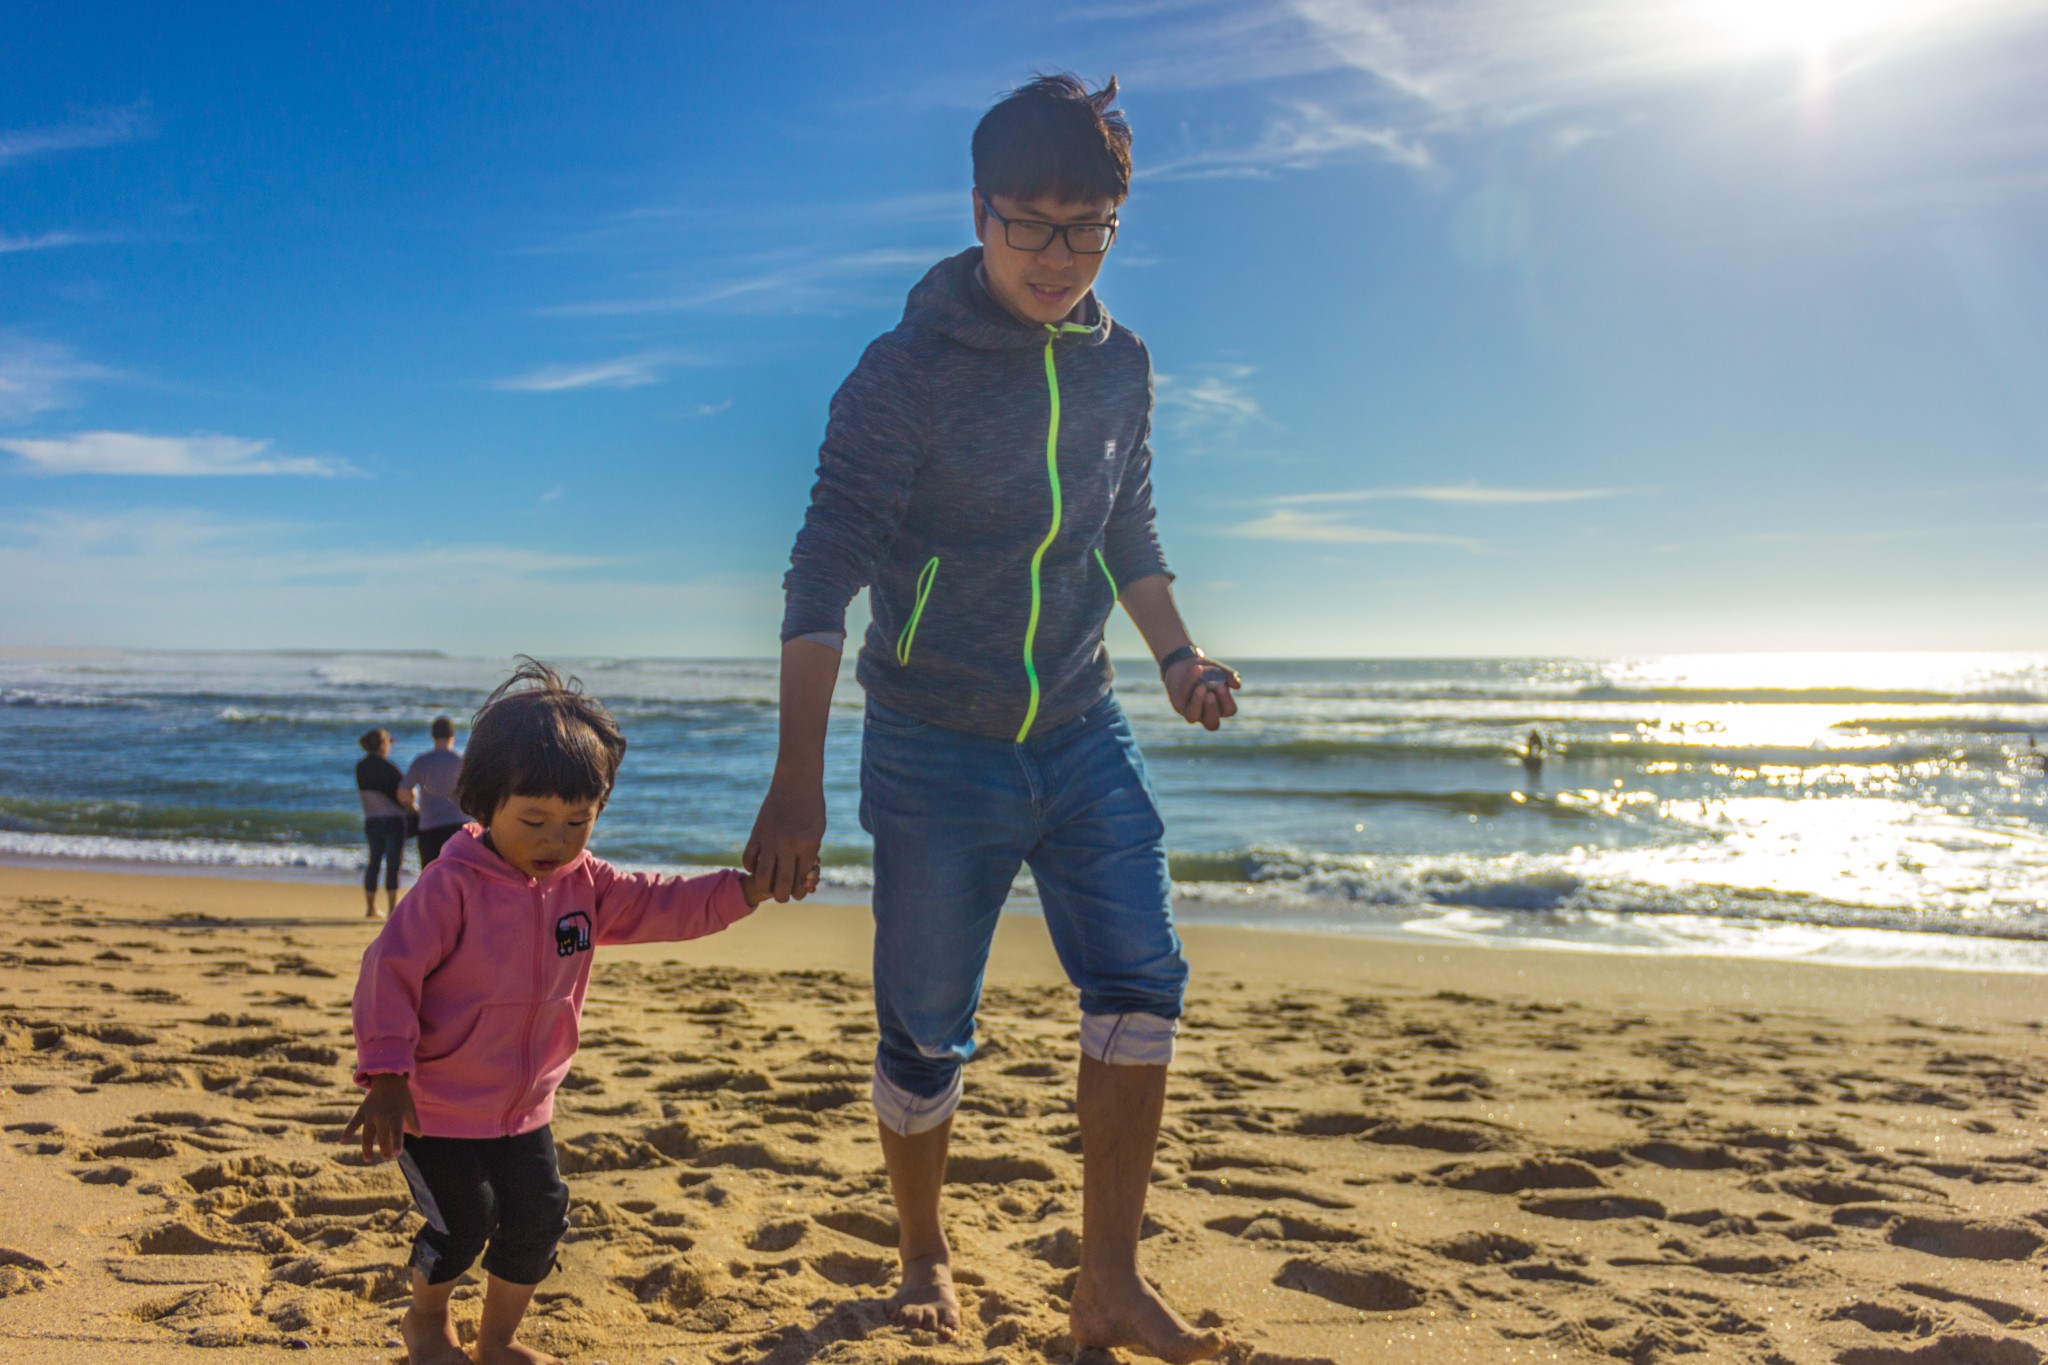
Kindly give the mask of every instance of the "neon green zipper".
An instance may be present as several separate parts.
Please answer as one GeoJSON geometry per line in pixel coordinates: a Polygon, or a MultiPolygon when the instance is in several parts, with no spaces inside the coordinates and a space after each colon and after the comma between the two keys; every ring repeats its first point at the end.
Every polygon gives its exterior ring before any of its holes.
{"type": "Polygon", "coordinates": [[[1055,341],[1062,332],[1090,332],[1092,328],[1077,324],[1045,324],[1048,335],[1044,353],[1044,363],[1049,393],[1049,420],[1047,438],[1047,472],[1051,490],[1052,512],[1048,532],[1033,554],[1030,567],[1030,607],[1023,648],[1024,664],[1029,690],[1027,710],[1015,742],[1023,743],[1034,724],[1040,701],[1040,685],[1035,669],[1034,646],[1042,605],[1041,572],[1043,557],[1058,535],[1062,519],[1062,495],[1057,462],[1060,415],[1060,399],[1055,358],[1055,341]]]}
{"type": "Polygon", "coordinates": [[[1120,591],[1111,572],[1101,549],[1097,548],[1094,552],[1096,558],[1104,576],[1112,590],[1113,599],[1120,602],[1120,591]]]}
{"type": "Polygon", "coordinates": [[[900,667],[907,667],[910,661],[915,633],[932,591],[940,562],[939,557],[934,556],[925,565],[916,582],[913,611],[896,644],[896,656],[900,667]]]}

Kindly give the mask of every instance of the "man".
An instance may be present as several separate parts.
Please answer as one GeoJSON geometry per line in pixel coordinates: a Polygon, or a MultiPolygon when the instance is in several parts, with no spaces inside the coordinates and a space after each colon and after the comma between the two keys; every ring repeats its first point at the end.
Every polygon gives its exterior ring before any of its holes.
{"type": "Polygon", "coordinates": [[[1227,1343],[1178,1317],[1138,1273],[1137,1246],[1187,972],[1171,917],[1163,828],[1143,765],[1114,696],[1102,629],[1119,600],[1153,651],[1174,708],[1212,731],[1235,710],[1236,676],[1195,649],[1175,607],[1153,524],[1150,473],[1151,364],[1142,342],[1112,321],[1091,290],[1130,183],[1129,136],[1111,81],[1097,93],[1060,75],[1034,80],[994,106],[973,134],[973,219],[981,246],[937,264],[912,291],[902,324],[872,344],[833,400],[813,497],[785,582],[779,758],[744,860],[780,900],[800,893],[824,838],[823,744],[850,598],[867,585],[873,614],[857,673],[869,696],[862,755],[862,822],[874,836],[875,992],[881,1035],[872,1087],[900,1228],[901,1285],[889,1304],[896,1321],[951,1336],[961,1322],[939,1203],[950,1131],[996,919],[1020,865],[1031,866],[1055,949],[1081,993],[1080,1121],[1084,1161],[1082,1260],[1069,1313],[1079,1346],[1130,1347],[1174,1362],[1207,1359],[1227,1343]]]}
{"type": "Polygon", "coordinates": [[[432,749],[415,757],[404,775],[400,791],[402,800],[417,809],[419,825],[416,836],[421,869],[432,863],[448,840],[465,824],[465,816],[455,796],[462,765],[462,754],[454,748],[455,728],[453,721],[445,716],[431,722],[432,749]]]}

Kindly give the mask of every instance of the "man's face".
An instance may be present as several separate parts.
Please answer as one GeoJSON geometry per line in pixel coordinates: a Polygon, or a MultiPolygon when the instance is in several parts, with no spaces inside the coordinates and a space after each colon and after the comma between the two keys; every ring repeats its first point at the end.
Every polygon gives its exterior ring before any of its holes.
{"type": "Polygon", "coordinates": [[[504,802],[488,823],[491,844],[505,861],[529,878],[543,879],[581,854],[587,843],[603,802],[570,802],[554,797],[515,796],[504,802]]]}
{"type": "MultiPolygon", "coordinates": [[[[1106,254],[1078,254],[1069,250],[1063,235],[1056,235],[1044,249],[1032,253],[1007,246],[1003,224],[986,211],[978,193],[974,197],[975,229],[984,249],[984,268],[992,294],[1005,309],[1021,320],[1037,325],[1056,324],[1068,316],[1092,286],[1106,254]]],[[[1020,200],[999,194],[989,194],[988,203],[1002,218],[1055,224],[1106,223],[1113,218],[1116,206],[1112,201],[1071,203],[1047,198],[1020,200]]]]}

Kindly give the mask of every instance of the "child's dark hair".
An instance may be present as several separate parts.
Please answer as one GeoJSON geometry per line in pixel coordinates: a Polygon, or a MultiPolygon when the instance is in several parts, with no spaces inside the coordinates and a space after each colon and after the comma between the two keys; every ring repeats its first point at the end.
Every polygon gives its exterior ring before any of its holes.
{"type": "Polygon", "coordinates": [[[1112,108],[1119,86],[1113,75],[1094,93],[1070,72],[1040,76],[1013,91],[984,114],[973,135],[971,147],[976,189],[1020,200],[1047,198],[1066,203],[1109,201],[1120,205],[1127,197],[1131,175],[1130,130],[1123,112],[1112,108]]]}
{"type": "Polygon", "coordinates": [[[564,677],[546,664],[522,655],[519,668],[484,703],[473,717],[457,787],[457,802],[469,816],[488,822],[506,801],[516,796],[553,797],[570,802],[607,801],[627,744],[622,732],[600,703],[584,693],[579,679],[564,677]]]}

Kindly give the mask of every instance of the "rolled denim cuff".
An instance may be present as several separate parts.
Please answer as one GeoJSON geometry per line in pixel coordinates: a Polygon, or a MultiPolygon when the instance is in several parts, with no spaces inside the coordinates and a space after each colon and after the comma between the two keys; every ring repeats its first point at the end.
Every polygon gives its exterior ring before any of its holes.
{"type": "Polygon", "coordinates": [[[961,1073],[956,1069],[946,1090],[935,1096],[928,1097],[918,1096],[889,1079],[878,1064],[874,1070],[871,1093],[878,1119],[892,1131],[902,1136],[913,1136],[937,1127],[950,1118],[960,1103],[963,1091],[961,1073]]]}
{"type": "Polygon", "coordinates": [[[1147,1013],[1103,1014],[1083,1013],[1081,1024],[1081,1046],[1084,1054],[1106,1064],[1167,1066],[1174,1060],[1178,1021],[1147,1013]]]}

